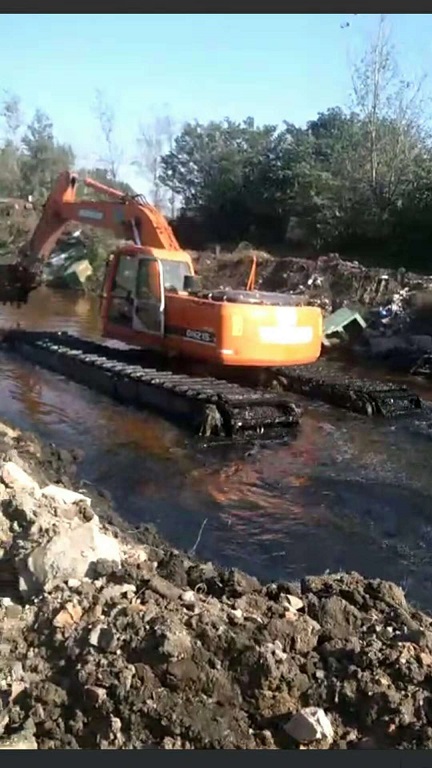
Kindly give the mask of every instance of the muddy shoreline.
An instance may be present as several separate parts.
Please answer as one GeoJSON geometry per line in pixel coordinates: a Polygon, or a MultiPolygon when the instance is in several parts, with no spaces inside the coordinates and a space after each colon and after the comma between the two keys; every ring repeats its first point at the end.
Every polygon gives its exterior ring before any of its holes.
{"type": "Polygon", "coordinates": [[[0,655],[1,684],[0,747],[22,749],[143,749],[274,749],[431,748],[432,619],[407,604],[402,589],[385,581],[367,580],[355,573],[306,577],[299,583],[263,583],[237,570],[224,570],[168,546],[151,528],[133,529],[116,513],[105,493],[77,487],[75,471],[81,456],[41,442],[34,437],[0,424],[1,576],[0,611],[3,627],[0,655]],[[63,489],[76,490],[82,496],[67,495],[63,489]]]}

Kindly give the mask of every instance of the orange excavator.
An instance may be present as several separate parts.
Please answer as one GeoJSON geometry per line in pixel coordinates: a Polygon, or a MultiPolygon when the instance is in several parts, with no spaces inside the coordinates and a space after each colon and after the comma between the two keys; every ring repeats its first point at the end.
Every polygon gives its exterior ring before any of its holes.
{"type": "Polygon", "coordinates": [[[43,264],[47,260],[66,224],[72,221],[110,230],[119,240],[127,241],[108,257],[101,307],[103,336],[133,346],[153,350],[168,356],[178,356],[211,365],[251,367],[285,366],[313,363],[320,357],[322,334],[322,314],[319,308],[302,305],[302,297],[254,290],[257,260],[254,260],[246,290],[203,290],[200,278],[195,274],[191,256],[180,247],[170,226],[161,213],[140,195],[126,195],[90,179],[83,180],[85,185],[106,198],[94,201],[76,198],[79,179],[76,174],[65,171],[58,178],[44,206],[43,212],[28,245],[19,254],[15,263],[0,268],[0,301],[25,302],[31,292],[40,285],[43,264]]]}

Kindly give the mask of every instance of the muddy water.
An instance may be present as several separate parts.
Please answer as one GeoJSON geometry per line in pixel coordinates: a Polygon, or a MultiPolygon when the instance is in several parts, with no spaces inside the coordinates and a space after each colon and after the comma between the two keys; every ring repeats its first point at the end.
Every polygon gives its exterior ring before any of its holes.
{"type": "MultiPolygon", "coordinates": [[[[285,444],[207,447],[198,444],[167,422],[152,415],[129,410],[61,378],[6,355],[0,355],[0,416],[63,446],[80,448],[85,452],[81,470],[83,481],[103,486],[111,493],[121,513],[133,522],[153,522],[175,545],[195,550],[199,556],[246,569],[264,579],[296,579],[305,573],[356,569],[366,575],[391,579],[404,586],[410,598],[432,609],[432,443],[428,426],[417,420],[400,423],[372,421],[308,403],[299,432],[287,438],[285,444]]],[[[67,330],[89,337],[99,336],[98,300],[42,290],[34,294],[28,306],[20,310],[1,308],[0,327],[20,322],[26,328],[67,330]]]]}

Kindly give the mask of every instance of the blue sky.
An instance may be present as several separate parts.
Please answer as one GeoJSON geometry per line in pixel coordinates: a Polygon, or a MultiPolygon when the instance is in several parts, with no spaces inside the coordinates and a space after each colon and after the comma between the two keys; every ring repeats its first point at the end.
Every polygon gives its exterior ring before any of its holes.
{"type": "MultiPolygon", "coordinates": [[[[91,165],[100,155],[101,138],[92,108],[97,87],[116,108],[118,140],[124,146],[127,162],[136,154],[135,142],[139,121],[147,122],[159,114],[170,113],[177,121],[218,119],[228,116],[240,119],[252,114],[258,122],[280,122],[285,119],[299,124],[311,119],[320,111],[335,105],[348,106],[350,90],[350,62],[364,47],[376,27],[378,16],[329,14],[260,15],[256,14],[185,14],[159,15],[3,14],[1,18],[0,70],[2,74],[2,86],[19,94],[29,119],[37,106],[51,115],[58,138],[72,144],[80,160],[91,165]],[[340,27],[346,20],[351,24],[346,30],[340,27]]],[[[409,75],[432,73],[432,15],[425,14],[389,15],[394,41],[398,50],[400,64],[409,75]]],[[[146,186],[125,162],[122,175],[144,191],[146,186]]]]}

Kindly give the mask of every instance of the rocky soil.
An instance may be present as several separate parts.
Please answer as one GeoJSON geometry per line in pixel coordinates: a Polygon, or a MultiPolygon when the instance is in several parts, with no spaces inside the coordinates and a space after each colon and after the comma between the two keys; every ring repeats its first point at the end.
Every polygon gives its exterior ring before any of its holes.
{"type": "Polygon", "coordinates": [[[308,577],[299,584],[275,583],[264,585],[238,570],[224,571],[171,548],[149,529],[130,531],[115,515],[107,498],[90,489],[75,491],[74,473],[78,456],[41,444],[34,438],[0,424],[0,532],[2,552],[0,563],[0,749],[305,749],[432,748],[432,619],[408,605],[400,588],[387,582],[366,580],[356,573],[308,577]]]}
{"type": "Polygon", "coordinates": [[[331,312],[345,305],[356,307],[372,307],[391,302],[395,294],[405,287],[412,291],[428,291],[432,285],[432,278],[408,272],[404,270],[388,270],[381,268],[370,268],[343,259],[337,254],[331,254],[306,258],[295,256],[276,258],[249,248],[240,248],[232,253],[222,253],[218,255],[208,252],[193,253],[197,272],[202,275],[206,288],[220,287],[245,288],[254,254],[257,259],[258,268],[257,277],[257,287],[263,290],[302,293],[309,303],[319,304],[324,309],[331,312]]]}

